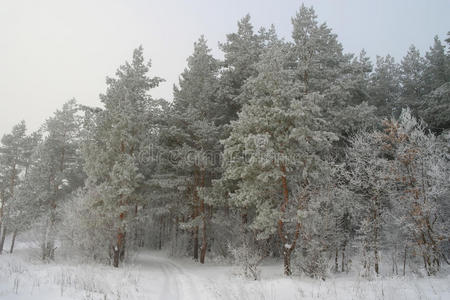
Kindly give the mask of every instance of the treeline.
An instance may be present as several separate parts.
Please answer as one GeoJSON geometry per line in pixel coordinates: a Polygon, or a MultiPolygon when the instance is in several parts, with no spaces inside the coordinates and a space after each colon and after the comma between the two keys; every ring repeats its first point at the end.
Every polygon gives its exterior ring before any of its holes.
{"type": "Polygon", "coordinates": [[[13,253],[15,237],[31,229],[41,247],[43,260],[54,259],[57,252],[79,255],[118,266],[128,253],[142,247],[165,249],[173,255],[189,255],[203,264],[208,256],[230,258],[241,264],[246,275],[257,278],[257,265],[267,256],[283,258],[285,275],[299,272],[324,279],[329,272],[348,272],[352,266],[364,274],[422,272],[429,275],[436,274],[447,261],[449,252],[450,140],[450,38],[446,40],[447,47],[437,38],[423,57],[413,45],[399,64],[390,56],[378,57],[374,66],[365,54],[345,54],[336,36],[326,24],[319,24],[313,8],[302,7],[292,20],[292,39],[287,41],[278,37],[274,28],[254,30],[248,15],[238,22],[238,31],[227,35],[225,42],[219,44],[224,60],[213,58],[203,35],[194,45],[194,50],[174,90],[172,102],[152,98],[149,92],[164,80],[149,75],[150,63],[144,60],[142,47],[135,50],[131,61],[119,67],[114,77],[107,78],[107,91],[100,96],[103,108],[86,107],[70,100],[36,132],[28,134],[23,121],[2,137],[0,158],[1,228],[0,252],[9,233],[12,240],[9,252],[13,253]]]}

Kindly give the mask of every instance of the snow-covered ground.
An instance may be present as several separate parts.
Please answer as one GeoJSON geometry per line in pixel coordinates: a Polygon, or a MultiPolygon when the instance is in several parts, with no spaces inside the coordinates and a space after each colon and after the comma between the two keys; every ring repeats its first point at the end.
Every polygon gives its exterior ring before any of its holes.
{"type": "Polygon", "coordinates": [[[98,264],[85,264],[77,265],[73,263],[61,262],[45,264],[39,260],[37,249],[30,248],[29,245],[20,244],[15,254],[4,254],[0,256],[0,299],[87,299],[137,299],[289,299],[409,299],[450,299],[450,279],[448,275],[435,278],[415,278],[411,277],[383,278],[368,280],[353,276],[339,276],[323,281],[300,277],[283,278],[281,264],[269,263],[262,267],[262,279],[258,281],[249,280],[236,276],[234,267],[217,264],[200,265],[188,259],[172,259],[159,252],[143,251],[131,259],[131,262],[118,269],[98,264]]]}

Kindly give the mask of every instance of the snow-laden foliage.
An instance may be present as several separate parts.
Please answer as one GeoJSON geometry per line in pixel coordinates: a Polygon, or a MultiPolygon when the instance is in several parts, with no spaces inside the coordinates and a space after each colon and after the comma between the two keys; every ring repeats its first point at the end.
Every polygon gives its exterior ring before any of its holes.
{"type": "MultiPolygon", "coordinates": [[[[174,256],[188,256],[204,265],[210,261],[232,261],[242,268],[244,276],[259,280],[261,267],[268,257],[284,267],[279,270],[286,275],[301,274],[314,278],[327,279],[335,273],[356,273],[365,276],[421,274],[436,275],[446,269],[450,252],[449,232],[450,162],[450,55],[449,48],[436,37],[431,48],[423,55],[412,45],[399,64],[390,56],[378,57],[373,64],[363,50],[359,55],[347,54],[332,29],[325,23],[320,23],[314,9],[302,6],[292,19],[292,37],[288,40],[279,38],[274,27],[255,30],[248,14],[238,22],[236,32],[228,34],[219,46],[223,59],[214,56],[204,35],[196,41],[173,93],[173,101],[152,98],[149,92],[164,80],[150,75],[150,62],[146,62],[142,46],[134,50],[131,60],[120,66],[114,76],[106,78],[106,92],[100,96],[101,108],[87,107],[70,100],[52,115],[37,132],[27,133],[25,122],[21,122],[0,140],[0,252],[13,252],[16,238],[28,231],[41,250],[39,255],[45,262],[66,256],[118,266],[141,247],[163,250],[174,256]]],[[[152,262],[164,270],[182,270],[169,263],[152,262]]]]}

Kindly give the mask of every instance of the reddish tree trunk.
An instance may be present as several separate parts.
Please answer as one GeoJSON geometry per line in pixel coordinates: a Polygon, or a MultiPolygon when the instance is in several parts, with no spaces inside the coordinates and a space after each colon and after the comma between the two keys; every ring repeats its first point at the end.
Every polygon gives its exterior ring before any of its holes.
{"type": "MultiPolygon", "coordinates": [[[[284,274],[289,277],[292,273],[290,263],[291,259],[291,255],[295,249],[296,243],[299,237],[301,225],[297,220],[296,224],[296,228],[292,239],[289,239],[288,235],[284,229],[284,223],[282,219],[286,211],[287,206],[289,202],[289,193],[287,181],[287,173],[285,165],[281,165],[280,168],[282,172],[281,182],[283,194],[283,200],[282,204],[280,208],[281,213],[281,217],[278,221],[278,234],[282,243],[283,254],[284,258],[284,274]]],[[[301,206],[301,201],[299,199],[298,208],[299,210],[301,206]]]]}
{"type": "MultiPolygon", "coordinates": [[[[192,219],[195,220],[199,215],[199,209],[198,205],[199,199],[197,191],[197,187],[199,183],[198,180],[198,173],[196,168],[194,171],[194,181],[192,190],[193,202],[193,210],[192,219]]],[[[193,228],[193,256],[194,260],[198,261],[199,255],[198,251],[199,249],[199,228],[196,224],[193,228]]]]}
{"type": "Polygon", "coordinates": [[[282,219],[286,210],[287,205],[289,200],[289,195],[286,174],[286,169],[283,164],[280,168],[283,174],[281,178],[282,187],[283,195],[283,202],[280,209],[282,216],[278,221],[278,232],[282,245],[284,260],[284,275],[291,276],[290,261],[290,249],[287,248],[288,244],[288,238],[287,233],[284,232],[284,223],[282,219]]]}
{"type": "MultiPolygon", "coordinates": [[[[113,266],[117,268],[118,266],[119,268],[119,263],[122,259],[123,261],[124,253],[124,245],[125,233],[120,226],[118,230],[116,244],[113,248],[113,266]]],[[[121,224],[125,217],[125,212],[121,213],[119,219],[120,217],[121,224]]]]}
{"type": "Polygon", "coordinates": [[[194,229],[193,236],[193,256],[194,260],[198,260],[198,250],[199,246],[198,233],[198,227],[197,225],[194,229]]]}
{"type": "Polygon", "coordinates": [[[11,244],[10,249],[10,253],[12,254],[14,249],[15,241],[17,234],[17,229],[15,229],[13,233],[11,244]]]}
{"type": "MultiPolygon", "coordinates": [[[[201,199],[200,202],[200,209],[202,216],[202,243],[200,257],[200,263],[204,264],[205,260],[206,253],[207,247],[207,240],[206,219],[206,215],[205,204],[203,199],[201,199]]],[[[200,186],[203,187],[205,186],[205,171],[201,171],[201,179],[200,186]]]]}

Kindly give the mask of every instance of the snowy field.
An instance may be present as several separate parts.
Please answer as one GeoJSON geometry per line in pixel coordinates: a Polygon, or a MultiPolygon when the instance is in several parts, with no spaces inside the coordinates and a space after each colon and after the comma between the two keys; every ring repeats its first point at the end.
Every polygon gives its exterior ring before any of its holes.
{"type": "Polygon", "coordinates": [[[0,255],[0,299],[93,299],[137,299],[260,299],[393,299],[397,300],[424,299],[450,299],[450,279],[448,275],[435,278],[379,278],[372,280],[363,279],[353,275],[339,276],[322,281],[301,277],[283,278],[281,265],[271,261],[262,267],[262,279],[258,281],[249,280],[237,276],[235,267],[217,264],[200,265],[188,259],[177,259],[169,258],[162,252],[143,251],[131,259],[131,262],[118,269],[98,264],[77,264],[58,261],[54,263],[45,264],[40,261],[37,249],[19,243],[17,253],[0,255]]]}

